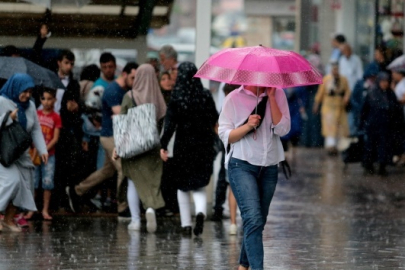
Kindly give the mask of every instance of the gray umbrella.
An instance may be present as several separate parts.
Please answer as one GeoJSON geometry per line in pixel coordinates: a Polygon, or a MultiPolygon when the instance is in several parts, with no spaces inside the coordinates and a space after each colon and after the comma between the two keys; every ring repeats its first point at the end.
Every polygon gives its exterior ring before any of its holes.
{"type": "Polygon", "coordinates": [[[55,89],[61,88],[63,89],[65,88],[61,81],[55,73],[28,60],[24,58],[20,57],[0,57],[0,78],[7,79],[16,73],[25,73],[29,75],[33,78],[35,84],[55,89]]]}

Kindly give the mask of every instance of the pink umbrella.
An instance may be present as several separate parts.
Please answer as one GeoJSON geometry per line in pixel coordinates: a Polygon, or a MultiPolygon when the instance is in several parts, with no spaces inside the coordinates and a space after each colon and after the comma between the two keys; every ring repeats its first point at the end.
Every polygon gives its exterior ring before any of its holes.
{"type": "Polygon", "coordinates": [[[251,47],[225,49],[211,56],[200,68],[196,74],[195,77],[224,82],[232,84],[249,85],[268,87],[275,87],[284,88],[307,85],[322,84],[322,75],[303,57],[295,52],[279,50],[265,47],[260,45],[251,47]]]}

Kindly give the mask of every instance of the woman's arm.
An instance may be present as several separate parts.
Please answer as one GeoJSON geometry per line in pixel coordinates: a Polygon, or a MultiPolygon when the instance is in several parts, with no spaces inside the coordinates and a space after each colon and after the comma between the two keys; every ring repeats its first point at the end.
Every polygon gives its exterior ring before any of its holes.
{"type": "Polygon", "coordinates": [[[174,133],[177,125],[176,108],[177,105],[172,101],[170,101],[166,112],[166,115],[164,119],[164,130],[163,134],[161,138],[161,148],[165,151],[167,151],[167,148],[168,144],[174,133]]]}
{"type": "MultiPolygon", "coordinates": [[[[46,164],[48,159],[48,153],[42,131],[37,114],[34,109],[28,112],[33,114],[34,121],[34,125],[31,134],[33,142],[41,157],[42,161],[46,164]]],[[[32,102],[30,106],[30,107],[35,108],[34,104],[32,102]]]]}
{"type": "Polygon", "coordinates": [[[271,112],[272,118],[273,123],[271,129],[272,127],[275,134],[281,137],[287,135],[291,128],[291,122],[289,108],[287,99],[283,90],[281,89],[269,89],[268,92],[271,112]]]}
{"type": "Polygon", "coordinates": [[[55,146],[59,139],[60,135],[60,130],[59,128],[55,128],[54,131],[53,139],[48,143],[47,148],[48,151],[52,149],[55,146]]]}

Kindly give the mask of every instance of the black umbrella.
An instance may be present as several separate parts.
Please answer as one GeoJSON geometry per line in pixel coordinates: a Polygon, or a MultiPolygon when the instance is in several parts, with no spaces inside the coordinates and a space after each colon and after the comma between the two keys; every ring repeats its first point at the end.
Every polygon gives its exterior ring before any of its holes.
{"type": "Polygon", "coordinates": [[[60,88],[65,89],[65,88],[61,81],[55,73],[28,60],[24,58],[20,57],[0,57],[0,78],[7,79],[16,73],[25,73],[29,75],[33,78],[35,85],[42,85],[51,88],[56,89],[60,88]]]}

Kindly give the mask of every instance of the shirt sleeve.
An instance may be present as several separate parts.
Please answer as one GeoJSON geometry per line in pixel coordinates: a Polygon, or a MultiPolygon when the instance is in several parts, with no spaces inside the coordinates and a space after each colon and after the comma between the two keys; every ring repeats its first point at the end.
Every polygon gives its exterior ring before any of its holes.
{"type": "Polygon", "coordinates": [[[55,114],[54,118],[55,124],[55,128],[61,129],[62,128],[62,124],[61,117],[57,114],[55,114]]]}
{"type": "Polygon", "coordinates": [[[229,136],[232,130],[235,129],[235,123],[234,119],[235,113],[235,107],[230,95],[225,100],[222,110],[219,117],[218,124],[219,122],[218,134],[226,149],[229,143],[229,136]]]}
{"type": "Polygon", "coordinates": [[[277,104],[282,115],[282,117],[280,121],[277,125],[272,125],[273,130],[275,134],[281,137],[284,136],[289,133],[291,126],[290,114],[289,109],[288,102],[285,94],[283,90],[281,89],[277,89],[276,92],[275,96],[277,104]]]}
{"type": "Polygon", "coordinates": [[[104,96],[103,94],[103,99],[109,107],[120,106],[122,102],[123,98],[122,95],[118,94],[120,93],[118,92],[122,90],[110,85],[106,90],[104,96]]]}
{"type": "MultiPolygon", "coordinates": [[[[33,142],[40,155],[49,153],[47,151],[46,145],[42,131],[39,121],[36,111],[35,110],[33,114],[34,120],[34,125],[31,134],[33,142]]],[[[34,106],[32,103],[31,106],[34,106]]]]}

